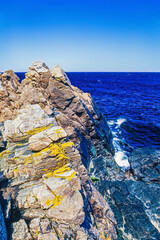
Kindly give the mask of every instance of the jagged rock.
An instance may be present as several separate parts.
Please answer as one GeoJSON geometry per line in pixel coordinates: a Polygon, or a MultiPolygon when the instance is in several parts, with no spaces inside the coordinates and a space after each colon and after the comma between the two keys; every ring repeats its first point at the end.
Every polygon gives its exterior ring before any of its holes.
{"type": "Polygon", "coordinates": [[[17,98],[16,94],[14,94],[14,93],[18,92],[18,87],[20,86],[19,79],[15,73],[11,70],[7,71],[6,71],[1,75],[1,79],[4,89],[6,89],[6,90],[9,94],[13,93],[14,95],[16,99],[16,96],[17,98]]]}
{"type": "Polygon", "coordinates": [[[50,118],[40,107],[38,104],[36,105],[29,105],[24,108],[19,110],[17,115],[19,115],[13,120],[6,120],[4,123],[4,130],[3,134],[4,138],[8,140],[9,141],[18,141],[26,139],[37,132],[38,131],[42,130],[42,131],[47,128],[56,124],[54,118],[50,118]]]}
{"type": "Polygon", "coordinates": [[[38,240],[58,240],[58,239],[55,233],[48,233],[46,234],[39,234],[38,236],[38,240]]]}
{"type": "Polygon", "coordinates": [[[29,138],[29,148],[34,151],[39,151],[45,148],[51,144],[52,142],[56,142],[58,139],[65,138],[67,135],[65,131],[61,127],[57,126],[55,126],[34,135],[29,138]]]}
{"type": "Polygon", "coordinates": [[[129,160],[131,167],[131,169],[136,179],[141,180],[148,183],[152,182],[159,183],[160,183],[160,150],[152,149],[136,149],[132,154],[129,160]]]}
{"type": "Polygon", "coordinates": [[[17,222],[13,223],[13,230],[12,239],[15,240],[32,240],[33,238],[32,239],[31,235],[28,230],[28,227],[25,221],[24,220],[20,220],[17,222]]]}
{"type": "Polygon", "coordinates": [[[107,180],[105,185],[101,186],[100,192],[101,190],[108,200],[116,218],[117,222],[117,228],[121,237],[120,239],[126,239],[124,240],[133,239],[139,240],[150,239],[155,240],[160,239],[160,225],[159,216],[160,194],[159,175],[157,175],[157,169],[159,162],[159,155],[160,151],[153,149],[137,149],[132,152],[132,156],[128,159],[131,165],[131,171],[130,175],[123,175],[123,178],[120,179],[117,173],[117,179],[107,180]],[[149,168],[148,175],[146,173],[149,168]],[[151,177],[153,172],[153,178],[151,177]]]}
{"type": "Polygon", "coordinates": [[[32,70],[34,70],[39,73],[43,73],[48,72],[49,69],[45,63],[41,61],[39,61],[32,63],[32,64],[29,69],[32,70]]]}
{"type": "Polygon", "coordinates": [[[76,236],[80,226],[84,225],[87,217],[87,225],[90,226],[87,230],[84,226],[81,231],[85,237],[90,235],[97,239],[103,239],[102,235],[113,239],[117,239],[116,230],[114,224],[115,220],[109,206],[94,187],[82,163],[80,155],[73,142],[69,141],[66,133],[62,127],[58,126],[51,126],[50,124],[57,125],[55,118],[46,114],[39,105],[28,105],[17,111],[15,120],[5,120],[4,125],[3,138],[8,139],[7,149],[0,154],[1,162],[1,169],[4,173],[4,176],[9,180],[7,186],[2,189],[2,193],[3,199],[12,202],[12,213],[10,217],[10,221],[15,221],[14,216],[19,215],[20,220],[13,224],[14,231],[11,238],[16,239],[19,230],[19,234],[20,239],[28,239],[31,237],[35,239],[57,238],[61,236],[61,238],[76,236]],[[44,141],[44,137],[49,138],[49,142],[44,141]],[[21,219],[23,221],[18,231],[21,219]],[[23,228],[23,234],[20,232],[23,228]],[[53,223],[56,222],[56,227],[53,223]],[[25,221],[29,224],[26,225],[25,221]]]}
{"type": "Polygon", "coordinates": [[[15,101],[17,101],[19,97],[19,85],[20,87],[19,79],[15,73],[11,70],[7,71],[4,72],[4,73],[0,75],[0,122],[2,122],[6,120],[7,119],[11,119],[15,117],[14,113],[15,107],[16,109],[15,101]]]}
{"type": "Polygon", "coordinates": [[[51,75],[57,79],[57,78],[63,81],[69,85],[71,85],[71,83],[69,79],[63,69],[58,65],[57,64],[54,68],[50,69],[51,75]]]}
{"type": "Polygon", "coordinates": [[[160,202],[159,167],[160,155],[159,150],[143,149],[134,150],[129,161],[132,168],[126,173],[121,171],[114,159],[114,149],[112,143],[112,135],[106,120],[97,107],[90,95],[72,86],[63,70],[58,65],[50,70],[43,62],[37,62],[32,64],[21,85],[15,75],[10,71],[0,76],[0,119],[3,123],[0,127],[1,132],[0,139],[2,153],[0,153],[1,167],[0,181],[1,181],[2,208],[7,222],[15,222],[13,226],[14,234],[22,236],[21,229],[23,229],[23,238],[42,239],[93,239],[97,240],[110,239],[117,239],[124,240],[131,239],[142,240],[146,239],[155,240],[160,239],[159,209],[160,202]],[[22,226],[18,231],[19,222],[23,221],[22,226]],[[8,140],[6,146],[4,140],[8,140]]]}

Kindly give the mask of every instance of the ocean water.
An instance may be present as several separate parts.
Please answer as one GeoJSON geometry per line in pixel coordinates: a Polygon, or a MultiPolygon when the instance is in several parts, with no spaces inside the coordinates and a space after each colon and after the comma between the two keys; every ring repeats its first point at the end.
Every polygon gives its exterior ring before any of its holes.
{"type": "MultiPolygon", "coordinates": [[[[105,73],[77,72],[71,73],[67,73],[67,74],[73,84],[81,89],[85,92],[89,92],[102,112],[106,117],[113,135],[113,142],[115,149],[115,158],[120,167],[128,167],[128,158],[133,149],[140,147],[153,148],[160,148],[160,73],[105,73]]],[[[24,78],[24,73],[17,73],[21,80],[24,78]]]]}

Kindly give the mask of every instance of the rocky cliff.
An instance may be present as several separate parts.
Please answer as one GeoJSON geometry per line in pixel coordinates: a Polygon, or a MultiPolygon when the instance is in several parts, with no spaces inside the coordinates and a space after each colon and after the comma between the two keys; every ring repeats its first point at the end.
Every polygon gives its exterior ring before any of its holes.
{"type": "Polygon", "coordinates": [[[96,106],[90,95],[81,91],[72,85],[63,70],[58,66],[49,70],[47,66],[41,62],[35,62],[29,69],[24,80],[20,84],[17,76],[11,71],[7,71],[0,76],[1,89],[0,93],[1,101],[0,115],[1,125],[1,150],[3,150],[0,155],[1,163],[1,202],[4,212],[9,239],[19,240],[36,239],[42,240],[57,239],[117,239],[116,224],[113,213],[108,204],[103,197],[96,189],[91,179],[87,170],[93,161],[99,156],[102,167],[106,164],[106,158],[109,162],[113,161],[112,156],[114,152],[111,141],[112,135],[105,119],[96,106]],[[101,151],[105,157],[102,156],[101,151]]]}
{"type": "Polygon", "coordinates": [[[93,239],[97,240],[110,239],[160,239],[159,208],[159,171],[160,158],[159,151],[146,150],[140,149],[134,152],[129,160],[131,167],[128,172],[122,172],[114,160],[114,148],[112,144],[112,134],[104,117],[89,94],[83,92],[71,84],[66,74],[58,65],[50,69],[42,62],[35,62],[29,68],[21,85],[17,76],[10,70],[0,74],[0,150],[1,172],[0,176],[1,204],[5,221],[1,216],[0,223],[0,233],[1,239],[7,239],[20,240],[26,239],[51,240],[73,239],[78,240],[93,239]],[[7,230],[6,235],[4,224],[7,230]]]}

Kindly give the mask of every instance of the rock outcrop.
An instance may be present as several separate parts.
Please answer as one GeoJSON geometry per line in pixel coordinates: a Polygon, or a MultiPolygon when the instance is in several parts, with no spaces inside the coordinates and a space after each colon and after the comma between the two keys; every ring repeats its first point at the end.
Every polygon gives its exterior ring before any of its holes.
{"type": "Polygon", "coordinates": [[[6,71],[2,74],[0,74],[0,122],[2,122],[6,120],[6,119],[10,119],[14,118],[13,111],[14,113],[15,106],[15,102],[18,98],[18,93],[19,95],[18,88],[20,86],[19,79],[15,73],[11,70],[8,71],[6,71]]]}
{"type": "Polygon", "coordinates": [[[1,75],[2,83],[2,90],[6,93],[2,99],[1,122],[2,138],[1,142],[5,148],[0,154],[1,164],[1,201],[4,212],[9,239],[20,240],[39,239],[37,240],[62,239],[117,239],[116,223],[113,212],[104,198],[96,189],[91,179],[87,170],[93,161],[100,157],[102,151],[105,157],[103,161],[105,165],[106,159],[114,162],[112,155],[114,152],[112,145],[112,135],[105,119],[96,106],[90,95],[83,92],[71,85],[70,81],[62,69],[58,66],[50,70],[43,62],[36,62],[31,66],[26,74],[26,78],[19,84],[18,79],[14,73],[8,72],[1,75]],[[13,106],[9,106],[10,114],[4,114],[5,107],[11,101],[13,106]],[[9,83],[5,83],[5,77],[7,73],[9,83]]]}
{"type": "MultiPolygon", "coordinates": [[[[64,71],[58,65],[50,70],[43,61],[32,63],[21,84],[17,76],[10,70],[0,75],[0,159],[1,165],[0,182],[1,204],[7,229],[8,239],[19,240],[28,240],[32,239],[43,240],[61,240],[65,239],[86,240],[92,239],[99,240],[108,239],[117,240],[156,240],[160,239],[160,221],[159,206],[160,180],[159,176],[160,168],[160,151],[148,149],[138,149],[133,152],[129,160],[130,168],[127,172],[123,172],[116,163],[114,159],[114,148],[112,144],[112,135],[106,120],[89,94],[83,92],[72,85],[64,71]]],[[[1,239],[7,240],[3,218],[0,218],[0,235],[1,239]]]]}
{"type": "Polygon", "coordinates": [[[119,234],[119,238],[127,240],[129,239],[140,240],[160,240],[160,215],[159,211],[160,201],[160,188],[159,179],[160,173],[159,169],[160,161],[160,150],[150,149],[137,149],[132,152],[129,161],[131,167],[129,172],[123,174],[123,179],[120,179],[120,175],[115,179],[107,179],[105,185],[101,185],[99,188],[101,193],[105,196],[105,199],[107,199],[117,221],[117,229],[119,234]]]}

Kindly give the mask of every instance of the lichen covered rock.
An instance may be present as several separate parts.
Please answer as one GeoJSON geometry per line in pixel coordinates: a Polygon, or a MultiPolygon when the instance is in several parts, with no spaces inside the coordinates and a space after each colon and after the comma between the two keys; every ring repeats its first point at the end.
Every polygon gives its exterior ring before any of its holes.
{"type": "MultiPolygon", "coordinates": [[[[43,62],[37,62],[32,64],[21,85],[17,82],[16,88],[12,89],[17,97],[13,98],[13,108],[9,108],[13,117],[7,116],[1,118],[2,123],[1,128],[1,142],[6,144],[6,148],[0,153],[1,169],[1,187],[2,205],[6,210],[4,213],[7,225],[8,235],[13,239],[19,240],[26,239],[26,240],[33,239],[42,240],[57,239],[117,239],[116,224],[113,213],[108,204],[103,197],[96,189],[89,175],[88,168],[91,161],[95,161],[101,152],[107,153],[106,159],[112,159],[112,155],[114,151],[111,140],[111,132],[104,117],[99,111],[89,94],[85,94],[78,89],[72,86],[64,71],[58,66],[50,70],[43,62]]],[[[8,96],[9,87],[4,88],[4,79],[1,85],[3,98],[8,96]]]]}

